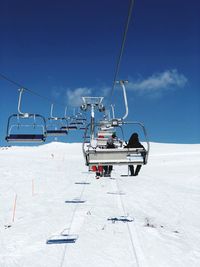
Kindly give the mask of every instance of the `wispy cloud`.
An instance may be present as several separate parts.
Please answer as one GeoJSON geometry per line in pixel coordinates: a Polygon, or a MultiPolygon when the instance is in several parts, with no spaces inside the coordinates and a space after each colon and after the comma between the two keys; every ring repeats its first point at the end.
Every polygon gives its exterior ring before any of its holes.
{"type": "Polygon", "coordinates": [[[82,102],[82,98],[80,97],[84,96],[88,96],[91,95],[91,89],[90,89],[86,87],[81,87],[83,88],[78,88],[74,90],[72,90],[68,89],[66,93],[68,105],[75,107],[76,107],[80,106],[82,102]]]}
{"type": "Polygon", "coordinates": [[[65,90],[63,86],[53,86],[52,90],[51,91],[51,97],[56,100],[58,100],[61,96],[62,98],[64,91],[65,93],[65,90]]]}
{"type": "Polygon", "coordinates": [[[147,79],[140,79],[136,81],[132,82],[129,82],[128,86],[126,87],[132,90],[143,92],[155,93],[160,92],[174,88],[183,88],[186,84],[188,80],[184,75],[180,73],[175,69],[171,70],[167,70],[164,72],[160,73],[156,73],[151,76],[146,78],[147,79]]]}
{"type": "Polygon", "coordinates": [[[107,97],[108,97],[109,94],[111,90],[111,87],[105,86],[103,86],[103,87],[99,89],[100,95],[100,96],[107,97]]]}

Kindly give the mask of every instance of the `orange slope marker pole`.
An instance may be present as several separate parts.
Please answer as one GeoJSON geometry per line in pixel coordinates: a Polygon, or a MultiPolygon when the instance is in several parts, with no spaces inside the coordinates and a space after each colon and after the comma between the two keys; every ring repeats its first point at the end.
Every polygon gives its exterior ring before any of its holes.
{"type": "Polygon", "coordinates": [[[13,207],[12,221],[14,224],[16,210],[17,200],[17,195],[16,193],[13,207]]]}

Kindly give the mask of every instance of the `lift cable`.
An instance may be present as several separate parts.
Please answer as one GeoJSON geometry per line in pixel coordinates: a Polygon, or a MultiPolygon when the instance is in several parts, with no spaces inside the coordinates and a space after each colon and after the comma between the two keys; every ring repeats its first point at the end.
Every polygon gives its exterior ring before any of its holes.
{"type": "Polygon", "coordinates": [[[43,99],[44,99],[52,104],[53,103],[61,105],[66,107],[66,104],[52,100],[53,99],[44,96],[30,89],[15,81],[11,79],[4,75],[5,74],[0,73],[0,78],[1,78],[15,85],[20,88],[22,88],[26,91],[43,99]]]}
{"type": "MultiPolygon", "coordinates": [[[[134,0],[130,0],[130,2],[128,14],[123,36],[120,52],[117,62],[116,70],[115,70],[113,83],[110,96],[110,103],[111,101],[111,100],[116,83],[116,82],[118,75],[121,61],[123,54],[124,49],[127,35],[128,30],[132,12],[134,3],[134,0]]],[[[55,101],[51,101],[53,100],[40,94],[28,88],[13,80],[4,75],[5,74],[0,73],[0,78],[1,78],[21,88],[22,88],[30,93],[31,93],[41,98],[42,98],[51,103],[55,103],[59,104],[63,106],[67,106],[63,103],[59,103],[55,101]]]]}
{"type": "Polygon", "coordinates": [[[130,0],[130,3],[128,13],[127,19],[124,30],[122,42],[119,55],[118,58],[116,67],[114,75],[113,83],[110,96],[110,103],[111,101],[111,97],[112,99],[114,89],[116,84],[116,82],[118,75],[123,54],[126,40],[131,17],[134,4],[134,0],[130,0]]]}

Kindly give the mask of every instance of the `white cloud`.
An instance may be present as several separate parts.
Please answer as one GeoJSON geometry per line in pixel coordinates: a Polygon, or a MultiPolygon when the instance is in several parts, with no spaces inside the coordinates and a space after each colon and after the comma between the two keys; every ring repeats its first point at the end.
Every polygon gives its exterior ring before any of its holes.
{"type": "Polygon", "coordinates": [[[174,70],[167,70],[164,72],[160,73],[156,73],[149,77],[145,79],[141,79],[135,82],[130,82],[127,87],[132,90],[140,91],[143,92],[160,92],[164,90],[168,90],[172,88],[181,88],[185,86],[188,80],[187,79],[184,75],[179,73],[176,69],[172,69],[174,70]]]}
{"type": "Polygon", "coordinates": [[[80,97],[84,96],[88,96],[91,95],[91,89],[84,87],[82,88],[78,88],[74,90],[72,90],[68,89],[66,93],[68,105],[75,107],[76,107],[80,106],[82,102],[82,98],[80,97]]]}
{"type": "Polygon", "coordinates": [[[60,89],[54,88],[51,93],[52,97],[57,100],[61,95],[62,92],[60,91],[58,90],[60,89]]]}
{"type": "Polygon", "coordinates": [[[111,87],[107,87],[105,86],[101,88],[100,91],[100,96],[107,97],[108,97],[109,94],[111,90],[111,87]]]}

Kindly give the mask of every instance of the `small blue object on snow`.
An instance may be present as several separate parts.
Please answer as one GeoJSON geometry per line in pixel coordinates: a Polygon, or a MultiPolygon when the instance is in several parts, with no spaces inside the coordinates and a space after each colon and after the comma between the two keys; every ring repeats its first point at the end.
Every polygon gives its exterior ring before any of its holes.
{"type": "Polygon", "coordinates": [[[109,220],[113,222],[113,223],[118,222],[131,222],[135,220],[131,217],[129,216],[119,216],[117,217],[110,217],[106,220],[109,220]]]}
{"type": "Polygon", "coordinates": [[[75,182],[75,184],[82,185],[88,185],[92,183],[88,182],[75,182]]]}
{"type": "Polygon", "coordinates": [[[115,192],[107,192],[107,194],[116,195],[125,195],[125,193],[121,191],[117,191],[115,192]]]}
{"type": "Polygon", "coordinates": [[[76,198],[72,200],[66,200],[65,203],[85,203],[85,200],[77,199],[76,198]]]}

